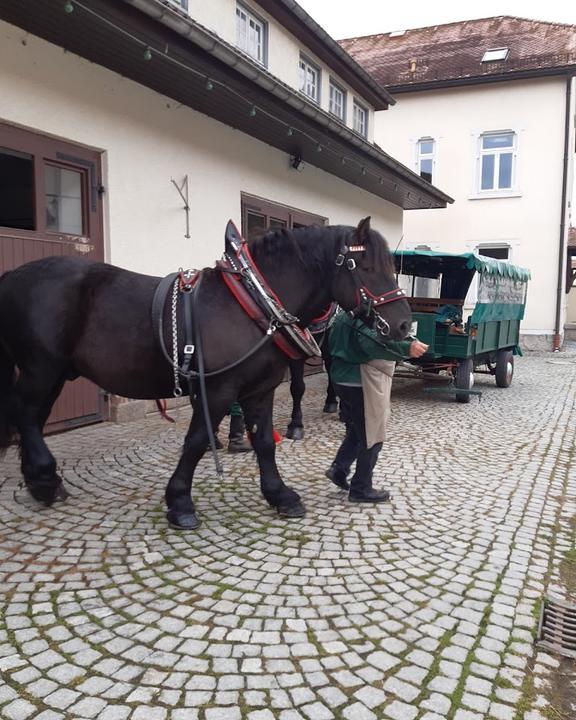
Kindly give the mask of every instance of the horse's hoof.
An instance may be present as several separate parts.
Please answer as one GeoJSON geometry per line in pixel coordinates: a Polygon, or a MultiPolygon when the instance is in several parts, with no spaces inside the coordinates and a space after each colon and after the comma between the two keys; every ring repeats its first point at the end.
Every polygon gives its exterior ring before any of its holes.
{"type": "Polygon", "coordinates": [[[304,517],[306,514],[306,509],[303,503],[299,502],[294,505],[288,506],[279,506],[277,509],[279,516],[282,517],[291,519],[304,517]]]}
{"type": "Polygon", "coordinates": [[[179,530],[189,531],[197,529],[200,526],[201,522],[194,513],[177,513],[172,511],[167,513],[167,518],[169,526],[174,529],[179,530]]]}
{"type": "Polygon", "coordinates": [[[294,440],[302,440],[304,437],[304,428],[300,427],[288,427],[286,434],[286,438],[294,440]]]}
{"type": "Polygon", "coordinates": [[[57,499],[60,486],[56,486],[43,483],[40,484],[36,483],[26,483],[26,487],[31,496],[38,502],[41,503],[47,507],[51,507],[57,499]]]}
{"type": "Polygon", "coordinates": [[[65,502],[70,496],[70,494],[65,487],[62,481],[60,483],[56,491],[56,494],[55,499],[58,500],[65,502]]]}
{"type": "Polygon", "coordinates": [[[338,412],[338,403],[336,402],[326,402],[324,406],[323,411],[325,413],[333,414],[337,412],[338,412]]]}

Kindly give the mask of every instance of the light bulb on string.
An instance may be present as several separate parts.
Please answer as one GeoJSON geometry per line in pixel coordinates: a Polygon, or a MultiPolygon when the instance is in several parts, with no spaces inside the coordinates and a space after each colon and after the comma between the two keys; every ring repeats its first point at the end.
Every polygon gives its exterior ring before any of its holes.
{"type": "Polygon", "coordinates": [[[64,4],[63,8],[65,13],[70,14],[75,11],[75,7],[72,1],[71,0],[67,0],[64,4]]]}
{"type": "Polygon", "coordinates": [[[209,78],[206,80],[206,84],[205,86],[207,91],[212,91],[214,87],[214,86],[211,80],[209,78]]]}
{"type": "Polygon", "coordinates": [[[322,146],[319,142],[316,147],[316,151],[319,152],[323,151],[322,150],[322,146]]]}
{"type": "Polygon", "coordinates": [[[288,127],[287,131],[287,135],[289,136],[293,136],[294,132],[294,131],[292,127],[288,127]]]}
{"type": "Polygon", "coordinates": [[[152,58],[152,53],[149,47],[146,47],[146,48],[143,55],[143,59],[146,61],[150,61],[152,58]]]}
{"type": "Polygon", "coordinates": [[[253,105],[249,113],[250,117],[255,117],[257,113],[256,107],[254,106],[253,105]]]}

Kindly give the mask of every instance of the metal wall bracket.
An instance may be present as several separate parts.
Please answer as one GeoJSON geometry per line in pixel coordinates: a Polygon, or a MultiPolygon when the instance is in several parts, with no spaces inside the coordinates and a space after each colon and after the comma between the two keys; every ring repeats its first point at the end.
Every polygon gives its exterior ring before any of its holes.
{"type": "Polygon", "coordinates": [[[180,186],[176,181],[171,178],[171,182],[174,186],[178,192],[184,203],[184,208],[186,216],[186,227],[185,238],[188,239],[191,237],[189,231],[189,212],[190,210],[188,196],[188,175],[185,175],[180,186]]]}

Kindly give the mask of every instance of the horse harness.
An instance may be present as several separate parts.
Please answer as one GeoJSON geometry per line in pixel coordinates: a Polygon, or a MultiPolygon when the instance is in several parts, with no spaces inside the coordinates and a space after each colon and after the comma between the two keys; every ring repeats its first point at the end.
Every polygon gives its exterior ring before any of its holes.
{"type": "MultiPolygon", "coordinates": [[[[156,289],[152,304],[152,323],[155,336],[164,356],[172,367],[174,375],[174,397],[183,395],[180,379],[193,380],[222,374],[243,363],[271,339],[289,359],[298,359],[322,355],[313,334],[325,332],[332,322],[339,307],[333,302],[324,313],[313,321],[310,330],[298,327],[299,319],[287,311],[258,269],[244,240],[233,223],[229,221],[226,233],[225,253],[216,266],[229,290],[245,312],[264,333],[263,338],[244,355],[233,363],[212,372],[204,372],[200,337],[195,319],[195,308],[203,276],[202,271],[180,270],[163,278],[156,289]],[[167,349],[165,339],[164,316],[168,296],[170,296],[171,337],[172,341],[171,354],[167,349]],[[183,360],[181,365],[179,355],[178,300],[182,303],[184,334],[183,360]],[[196,354],[198,370],[193,369],[193,359],[196,354]]],[[[349,253],[364,251],[365,245],[354,245],[349,247],[343,244],[334,262],[339,269],[346,268],[351,274],[356,288],[357,306],[351,311],[354,316],[373,321],[377,330],[386,337],[390,332],[389,323],[377,313],[376,308],[403,298],[406,292],[397,287],[378,296],[372,294],[362,282],[355,260],[349,253]]]]}

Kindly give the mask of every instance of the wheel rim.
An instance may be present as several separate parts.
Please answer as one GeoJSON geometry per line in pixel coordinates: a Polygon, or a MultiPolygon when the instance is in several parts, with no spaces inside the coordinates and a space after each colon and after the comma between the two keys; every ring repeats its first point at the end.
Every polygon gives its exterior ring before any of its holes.
{"type": "Polygon", "coordinates": [[[474,373],[472,370],[470,373],[469,380],[469,384],[468,389],[472,389],[474,385],[474,373]]]}
{"type": "Polygon", "coordinates": [[[507,363],[506,370],[506,380],[509,385],[512,380],[513,372],[513,364],[511,360],[510,359],[507,363]]]}

